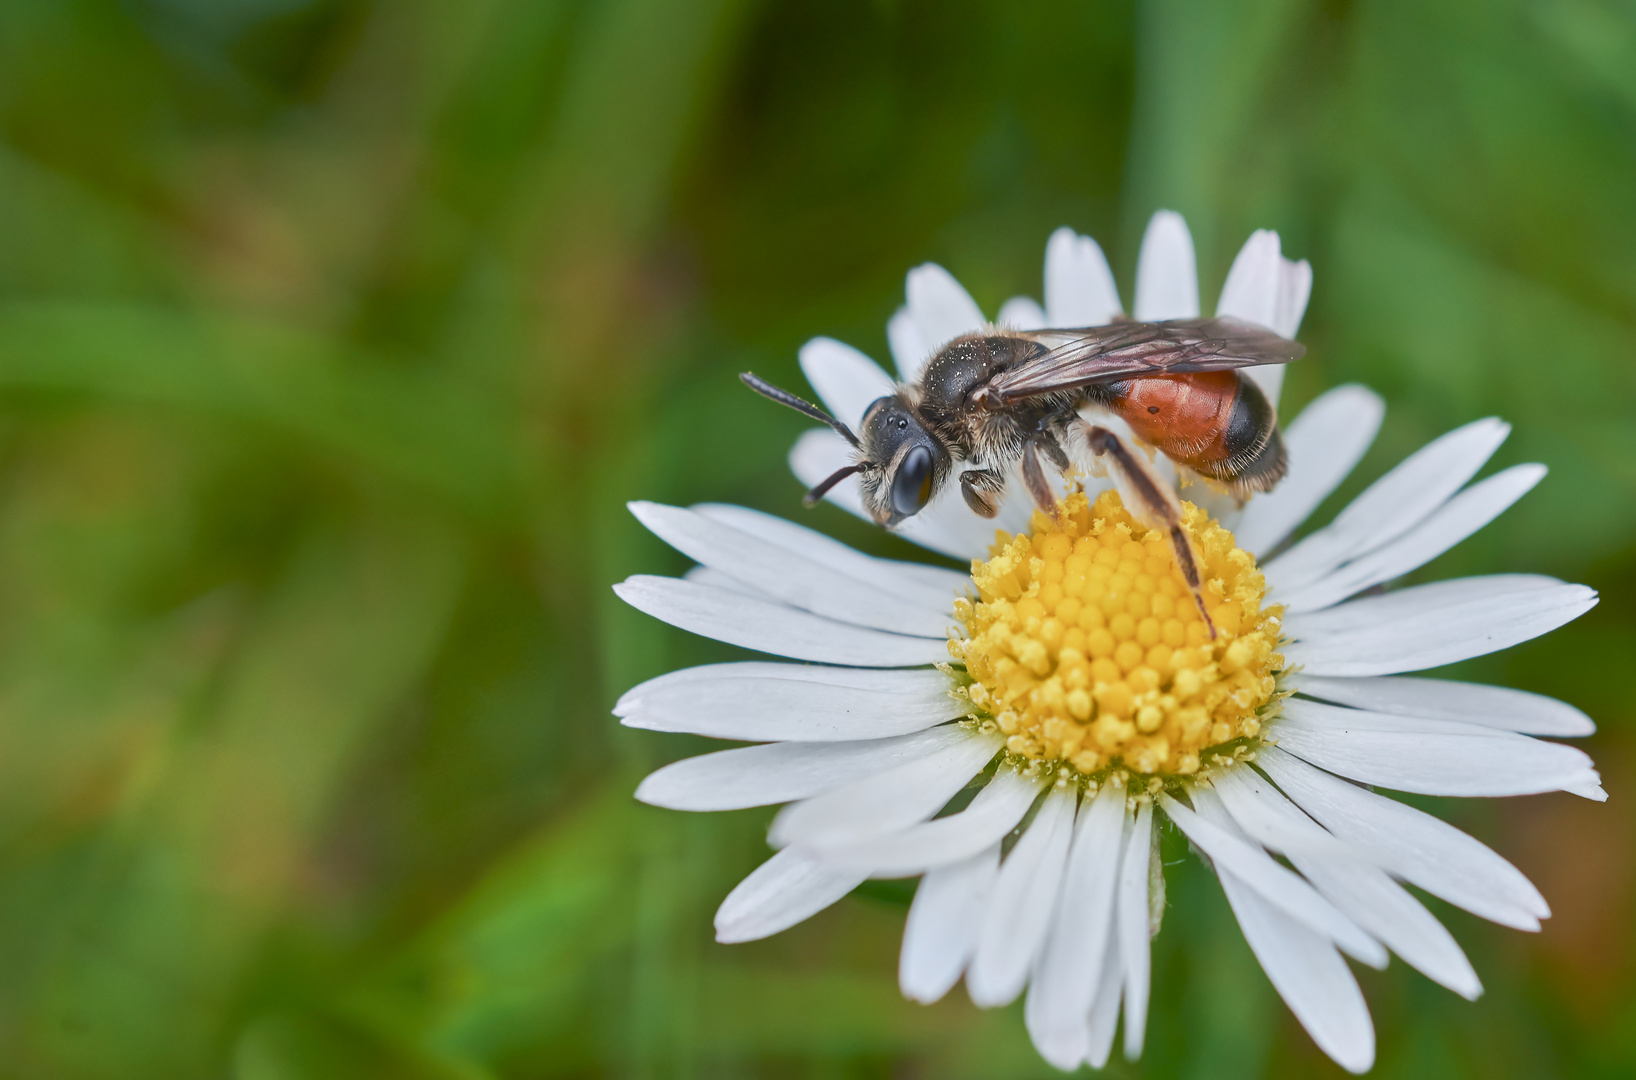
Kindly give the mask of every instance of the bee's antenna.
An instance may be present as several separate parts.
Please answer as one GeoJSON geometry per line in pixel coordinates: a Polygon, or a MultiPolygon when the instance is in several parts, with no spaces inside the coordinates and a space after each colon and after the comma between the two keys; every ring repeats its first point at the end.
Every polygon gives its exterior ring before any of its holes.
{"type": "Polygon", "coordinates": [[[830,490],[841,481],[854,474],[865,470],[868,466],[862,463],[845,466],[839,469],[807,492],[803,499],[803,504],[809,508],[817,505],[830,490]]]}
{"type": "MultiPolygon", "coordinates": [[[[741,381],[762,396],[791,408],[832,428],[843,437],[855,448],[860,448],[859,440],[849,427],[811,403],[762,379],[750,372],[740,374],[741,381]]],[[[817,497],[845,476],[837,473],[819,487],[817,497]]]]}

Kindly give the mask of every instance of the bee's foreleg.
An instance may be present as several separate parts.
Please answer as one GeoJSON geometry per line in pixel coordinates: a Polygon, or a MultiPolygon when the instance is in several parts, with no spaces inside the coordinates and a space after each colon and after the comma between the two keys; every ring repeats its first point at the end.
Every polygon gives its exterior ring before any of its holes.
{"type": "Polygon", "coordinates": [[[1166,530],[1183,578],[1191,592],[1212,639],[1217,635],[1204,602],[1199,562],[1183,528],[1183,514],[1181,504],[1174,491],[1143,456],[1135,453],[1113,432],[1103,426],[1086,423],[1085,434],[1089,448],[1110,467],[1131,513],[1146,524],[1166,530]]]}
{"type": "Polygon", "coordinates": [[[972,511],[985,518],[994,518],[998,513],[1005,480],[1001,474],[989,469],[972,469],[961,473],[960,480],[962,495],[972,511]]]}

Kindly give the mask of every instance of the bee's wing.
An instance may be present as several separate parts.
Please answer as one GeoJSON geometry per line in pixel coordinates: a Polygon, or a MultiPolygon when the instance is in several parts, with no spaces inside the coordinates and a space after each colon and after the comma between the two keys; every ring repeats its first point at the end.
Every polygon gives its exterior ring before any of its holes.
{"type": "Polygon", "coordinates": [[[1304,346],[1267,329],[1232,318],[1174,320],[1151,323],[1126,322],[1082,329],[1033,331],[1019,334],[1050,350],[1037,358],[995,377],[988,386],[1003,400],[1016,400],[1134,377],[1225,370],[1295,361],[1305,354],[1304,346]]]}

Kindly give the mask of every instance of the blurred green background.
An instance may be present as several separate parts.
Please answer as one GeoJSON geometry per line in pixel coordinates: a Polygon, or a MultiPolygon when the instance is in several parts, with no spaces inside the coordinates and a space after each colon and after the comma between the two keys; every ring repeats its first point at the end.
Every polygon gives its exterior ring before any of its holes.
{"type": "MultiPolygon", "coordinates": [[[[931,258],[954,270],[986,309],[1038,287],[1045,237],[1065,222],[1102,240],[1128,301],[1140,231],[1155,207],[1181,209],[1195,232],[1207,304],[1248,232],[1270,226],[1317,269],[1304,362],[1292,371],[1284,415],[1331,384],[1364,379],[1391,403],[1383,433],[1347,494],[1430,436],[1490,412],[1518,426],[1496,464],[1543,459],[1553,475],[1507,516],[1424,573],[1541,570],[1598,587],[1602,606],[1555,636],[1456,672],[1556,694],[1594,713],[1609,805],[1559,796],[1435,807],[1515,859],[1556,911],[1539,936],[1498,929],[1439,905],[1488,988],[1470,1005],[1404,968],[1360,973],[1380,1034],[1379,1076],[1627,1076],[1636,1068],[1636,825],[1626,804],[1635,768],[1636,542],[1636,5],[1629,0],[1143,0],[1104,3],[869,0],[0,0],[0,1076],[21,1078],[1022,1077],[1054,1075],[1029,1048],[1019,1009],[978,1013],[960,991],[931,1009],[900,1001],[894,970],[908,887],[879,883],[775,940],[726,948],[711,940],[714,905],[763,856],[767,811],[696,817],[640,807],[628,795],[643,772],[704,742],[621,730],[607,712],[620,690],[665,668],[732,655],[622,608],[607,587],[630,572],[679,572],[684,562],[634,525],[624,500],[733,500],[797,517],[799,492],[782,459],[802,420],[752,397],[732,377],[746,367],[795,386],[798,344],[826,332],[881,356],[906,269],[931,258]]],[[[1277,1000],[1233,926],[1217,885],[1171,836],[1170,911],[1160,938],[1148,1057],[1111,1074],[1201,1078],[1335,1074],[1277,1000]]],[[[882,554],[927,557],[826,508],[802,519],[882,554]]]]}

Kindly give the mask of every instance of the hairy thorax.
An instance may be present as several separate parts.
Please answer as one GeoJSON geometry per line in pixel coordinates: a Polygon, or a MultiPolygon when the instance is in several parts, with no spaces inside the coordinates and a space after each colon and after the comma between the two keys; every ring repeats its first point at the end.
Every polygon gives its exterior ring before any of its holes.
{"type": "Polygon", "coordinates": [[[1040,344],[1021,338],[1002,335],[973,335],[953,341],[930,360],[920,384],[919,415],[946,443],[956,448],[962,457],[994,462],[1019,455],[1025,439],[1034,432],[1057,427],[1071,416],[1078,395],[1064,394],[1050,395],[990,410],[974,403],[972,395],[1000,374],[1035,359],[1046,351],[1040,344]]]}

